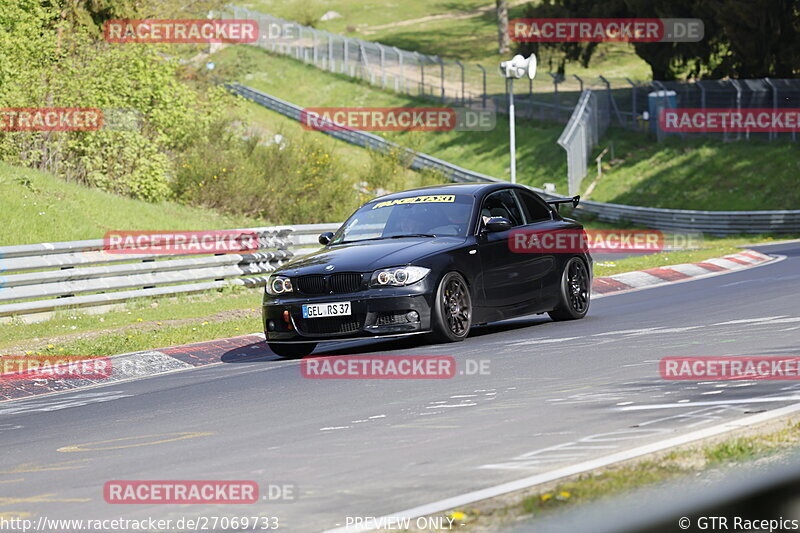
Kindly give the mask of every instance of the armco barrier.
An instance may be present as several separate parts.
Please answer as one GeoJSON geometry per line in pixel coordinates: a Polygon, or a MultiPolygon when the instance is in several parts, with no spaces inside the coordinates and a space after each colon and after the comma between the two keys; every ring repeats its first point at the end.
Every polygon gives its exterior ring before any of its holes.
{"type": "MultiPolygon", "coordinates": [[[[576,216],[588,215],[604,222],[627,223],[653,229],[708,233],[714,235],[724,235],[748,233],[800,233],[800,210],[770,211],[706,211],[651,208],[587,201],[582,201],[574,212],[576,216]]],[[[441,172],[447,180],[462,182],[499,182],[503,180],[462,168],[442,160],[400,146],[371,133],[353,130],[339,129],[335,131],[324,131],[328,135],[355,145],[381,151],[399,151],[406,154],[413,170],[429,169],[441,172]]],[[[257,90],[238,84],[229,84],[229,89],[254,102],[296,120],[300,120],[301,107],[257,90]]],[[[556,199],[562,196],[546,193],[539,189],[531,188],[546,199],[556,199]]]]}
{"type": "Polygon", "coordinates": [[[317,238],[321,232],[337,230],[339,224],[316,224],[303,226],[285,226],[240,230],[258,233],[258,250],[245,253],[194,256],[154,254],[115,254],[103,251],[103,239],[0,247],[0,317],[41,313],[72,307],[85,307],[120,303],[135,298],[193,293],[232,285],[257,286],[263,285],[269,272],[298,254],[304,254],[318,246],[317,238]]]}

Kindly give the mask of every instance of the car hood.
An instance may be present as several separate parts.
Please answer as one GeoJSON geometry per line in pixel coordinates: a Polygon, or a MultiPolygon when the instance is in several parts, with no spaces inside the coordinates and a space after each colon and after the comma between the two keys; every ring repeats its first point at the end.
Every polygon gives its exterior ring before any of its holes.
{"type": "Polygon", "coordinates": [[[367,241],[343,244],[324,248],[294,260],[280,267],[277,272],[290,276],[313,274],[327,274],[339,272],[369,272],[377,269],[411,264],[429,255],[450,250],[466,243],[466,237],[437,237],[435,238],[407,238],[367,241]],[[334,265],[332,270],[329,265],[334,265]]]}

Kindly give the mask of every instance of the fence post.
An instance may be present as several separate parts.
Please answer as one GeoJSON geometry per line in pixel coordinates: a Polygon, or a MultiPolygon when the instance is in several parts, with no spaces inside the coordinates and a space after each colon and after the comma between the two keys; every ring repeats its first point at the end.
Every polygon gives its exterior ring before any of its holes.
{"type": "MultiPolygon", "coordinates": [[[[778,97],[778,93],[777,88],[769,78],[765,77],[764,79],[765,83],[769,85],[772,89],[773,101],[773,113],[777,112],[778,97]]],[[[771,131],[769,133],[769,139],[772,140],[777,137],[777,132],[771,131]]]]}
{"type": "Polygon", "coordinates": [[[584,83],[582,79],[577,75],[573,75],[574,78],[578,81],[580,85],[580,90],[582,94],[584,87],[584,83]]]}
{"type": "Polygon", "coordinates": [[[631,125],[634,126],[636,125],[637,105],[637,93],[636,89],[637,89],[636,85],[630,78],[626,77],[626,81],[630,84],[632,88],[631,109],[631,125]]]}
{"type": "Polygon", "coordinates": [[[482,72],[482,108],[486,108],[487,93],[486,80],[486,70],[482,65],[478,64],[476,65],[482,72]]]}
{"type": "Polygon", "coordinates": [[[316,30],[312,30],[312,44],[313,48],[312,55],[312,61],[315,67],[318,63],[317,37],[317,32],[316,30]]]}
{"type": "Polygon", "coordinates": [[[328,35],[328,64],[330,73],[335,71],[334,66],[333,44],[333,40],[332,35],[328,35]]]}
{"type": "Polygon", "coordinates": [[[418,52],[414,52],[420,67],[421,80],[420,81],[420,95],[424,95],[425,87],[424,89],[425,84],[424,77],[424,64],[421,58],[421,56],[418,52]]]}
{"type": "Polygon", "coordinates": [[[553,119],[558,121],[559,110],[558,89],[559,77],[553,73],[547,72],[553,80],[554,87],[553,100],[553,119]]]}
{"type": "Polygon", "coordinates": [[[608,98],[610,107],[613,109],[620,125],[623,125],[623,121],[620,113],[612,96],[612,90],[611,92],[610,82],[606,78],[601,75],[599,77],[601,81],[605,84],[608,98]]]}
{"type": "Polygon", "coordinates": [[[347,75],[347,70],[349,63],[349,53],[348,46],[349,40],[346,36],[343,41],[343,61],[342,72],[347,75]]]}
{"type": "MultiPolygon", "coordinates": [[[[733,79],[730,80],[734,86],[736,90],[736,101],[737,113],[740,113],[741,109],[741,89],[737,81],[733,79]]],[[[741,139],[741,132],[737,132],[737,140],[741,139]]],[[[749,130],[747,133],[747,137],[749,140],[749,130]]]]}
{"type": "Polygon", "coordinates": [[[380,60],[381,80],[382,78],[381,85],[382,89],[385,89],[386,85],[386,81],[385,58],[385,51],[383,46],[376,42],[376,46],[378,46],[380,54],[380,60]]]}
{"type": "Polygon", "coordinates": [[[440,70],[441,92],[441,100],[443,104],[445,101],[445,82],[444,63],[441,57],[437,55],[433,57],[435,57],[440,66],[440,70]]]}
{"type": "MultiPolygon", "coordinates": [[[[402,85],[402,92],[406,94],[406,87],[404,75],[404,65],[403,54],[401,50],[397,47],[393,47],[393,50],[397,53],[400,71],[400,81],[402,85]]],[[[396,79],[395,85],[396,89],[398,84],[396,79]]]]}
{"type": "Polygon", "coordinates": [[[465,70],[463,65],[460,61],[456,60],[455,63],[459,66],[461,73],[461,105],[464,106],[465,104],[465,70]]]}

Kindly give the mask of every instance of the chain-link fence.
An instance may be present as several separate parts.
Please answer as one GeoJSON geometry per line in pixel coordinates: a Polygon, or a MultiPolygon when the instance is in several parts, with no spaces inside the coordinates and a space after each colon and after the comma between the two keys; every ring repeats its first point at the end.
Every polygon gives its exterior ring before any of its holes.
{"type": "MultiPolygon", "coordinates": [[[[442,103],[490,109],[500,113],[507,113],[508,103],[505,80],[497,71],[497,65],[470,64],[405,50],[383,44],[335,34],[237,6],[230,6],[224,17],[257,20],[261,34],[256,46],[312,64],[319,68],[361,79],[373,85],[408,95],[435,99],[442,103]]],[[[658,110],[666,108],[729,109],[761,108],[766,109],[800,108],[800,79],[770,79],[681,82],[639,81],[601,77],[591,79],[540,72],[535,80],[521,81],[513,85],[517,112],[523,118],[567,122],[585,89],[604,92],[609,106],[609,117],[612,124],[625,128],[655,134],[660,140],[667,134],[658,127],[658,110]]],[[[784,133],[706,133],[727,140],[739,140],[756,138],[796,140],[797,131],[784,133]]],[[[679,133],[674,135],[698,135],[679,133]]]]}
{"type": "Polygon", "coordinates": [[[557,142],[567,153],[569,195],[577,195],[580,190],[581,183],[588,173],[588,164],[593,148],[598,145],[600,138],[608,127],[610,122],[609,101],[607,95],[588,89],[583,92],[575,109],[568,123],[557,142]]]}

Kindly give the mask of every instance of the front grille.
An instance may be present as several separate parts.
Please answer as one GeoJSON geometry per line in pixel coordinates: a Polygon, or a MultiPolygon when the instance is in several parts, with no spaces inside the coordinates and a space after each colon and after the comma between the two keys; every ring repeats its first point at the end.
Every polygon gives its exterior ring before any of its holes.
{"type": "Polygon", "coordinates": [[[297,277],[295,281],[300,293],[311,295],[330,293],[348,293],[355,292],[361,289],[362,279],[362,274],[358,273],[338,273],[327,276],[319,275],[310,275],[297,277]]]}
{"type": "Polygon", "coordinates": [[[342,334],[356,332],[361,329],[360,321],[354,317],[328,317],[324,318],[304,319],[300,328],[304,333],[311,334],[342,334]]]}
{"type": "Polygon", "coordinates": [[[297,286],[299,291],[305,294],[322,294],[326,292],[326,286],[325,277],[320,275],[310,275],[308,276],[302,276],[296,279],[297,286]]]}
{"type": "Polygon", "coordinates": [[[407,317],[405,312],[401,313],[382,313],[377,316],[375,324],[379,326],[398,324],[403,324],[408,323],[407,317]]]}
{"type": "Polygon", "coordinates": [[[335,293],[346,293],[358,291],[361,287],[362,275],[357,273],[338,273],[330,276],[329,281],[330,290],[335,293]]]}

